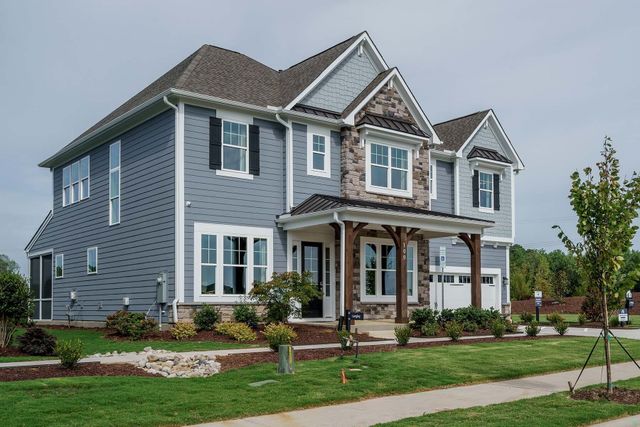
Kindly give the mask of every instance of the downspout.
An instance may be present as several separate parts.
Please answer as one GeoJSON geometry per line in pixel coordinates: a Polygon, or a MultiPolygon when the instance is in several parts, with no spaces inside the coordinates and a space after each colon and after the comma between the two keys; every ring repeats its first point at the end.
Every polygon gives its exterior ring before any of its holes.
{"type": "Polygon", "coordinates": [[[285,121],[280,117],[280,113],[276,113],[275,116],[279,123],[281,123],[286,129],[286,153],[285,176],[286,184],[285,182],[286,202],[286,212],[290,212],[293,205],[293,143],[292,126],[290,121],[285,121]]]}
{"type": "MultiPolygon", "coordinates": [[[[172,302],[172,315],[174,323],[177,323],[179,319],[178,320],[177,304],[178,300],[177,295],[177,285],[174,277],[174,292],[175,296],[172,302]]],[[[175,110],[175,116],[176,130],[174,135],[177,137],[179,122],[179,108],[168,100],[167,96],[164,96],[163,99],[164,103],[170,107],[175,110]]],[[[177,252],[175,255],[176,257],[181,256],[177,252]]]]}
{"type": "Polygon", "coordinates": [[[345,226],[344,222],[340,220],[337,212],[334,212],[333,215],[334,221],[340,225],[340,265],[340,296],[341,294],[340,303],[340,317],[345,313],[345,272],[344,268],[345,258],[345,226]]]}

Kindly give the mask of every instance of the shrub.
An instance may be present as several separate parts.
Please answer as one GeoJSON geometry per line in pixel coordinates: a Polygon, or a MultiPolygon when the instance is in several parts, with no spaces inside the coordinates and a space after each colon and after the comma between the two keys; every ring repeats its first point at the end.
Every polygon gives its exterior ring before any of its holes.
{"type": "Polygon", "coordinates": [[[80,339],[75,339],[73,340],[63,340],[57,343],[56,349],[56,353],[60,359],[62,366],[68,369],[72,369],[76,366],[82,355],[83,351],[83,345],[80,339]]]}
{"type": "Polygon", "coordinates": [[[269,347],[274,351],[278,351],[278,347],[281,345],[289,345],[297,336],[293,328],[285,324],[281,323],[271,323],[265,327],[263,334],[264,334],[269,344],[269,347]]]}
{"type": "Polygon", "coordinates": [[[555,323],[553,326],[557,333],[558,331],[559,335],[564,336],[568,328],[568,324],[567,324],[563,321],[562,321],[555,323]]]}
{"type": "Polygon", "coordinates": [[[399,326],[394,328],[394,333],[396,341],[399,346],[403,346],[407,345],[411,336],[411,328],[408,326],[399,326]]]}
{"type": "Polygon", "coordinates": [[[552,325],[556,325],[558,323],[563,323],[565,320],[565,318],[555,311],[554,313],[548,314],[546,317],[547,321],[552,325]]]}
{"type": "Polygon", "coordinates": [[[453,314],[454,320],[463,325],[467,323],[473,323],[477,326],[476,331],[478,328],[487,329],[492,321],[500,319],[501,317],[500,313],[496,310],[490,309],[483,309],[471,306],[456,309],[453,314]]]}
{"type": "Polygon", "coordinates": [[[243,323],[233,322],[224,322],[216,325],[215,330],[219,333],[234,339],[239,342],[246,342],[255,341],[257,338],[256,334],[250,327],[243,323]]]}
{"type": "Polygon", "coordinates": [[[339,330],[338,332],[337,330],[338,339],[342,350],[348,350],[352,348],[354,340],[352,335],[349,331],[345,330],[339,330]]]}
{"type": "Polygon", "coordinates": [[[609,326],[612,327],[618,327],[620,326],[620,322],[619,321],[618,316],[611,316],[609,320],[609,326]]]}
{"type": "Polygon", "coordinates": [[[218,310],[212,306],[208,305],[203,305],[201,309],[197,311],[193,318],[195,327],[199,331],[204,331],[202,330],[210,331],[214,330],[216,324],[220,319],[220,315],[218,310]]]}
{"type": "Polygon", "coordinates": [[[430,308],[426,307],[417,309],[411,312],[410,320],[410,324],[412,328],[419,330],[425,325],[435,323],[437,318],[437,312],[430,308]]]}
{"type": "Polygon", "coordinates": [[[463,330],[466,332],[473,333],[475,334],[478,330],[479,329],[477,324],[473,322],[469,321],[464,321],[466,322],[462,323],[463,330]]]}
{"type": "Polygon", "coordinates": [[[522,323],[527,324],[531,323],[534,319],[534,315],[525,311],[523,311],[520,316],[522,323]]]}
{"type": "Polygon", "coordinates": [[[592,294],[588,294],[585,298],[581,306],[581,312],[585,314],[586,318],[590,321],[594,322],[598,322],[602,321],[602,305],[598,297],[592,294]]]}
{"type": "Polygon", "coordinates": [[[106,320],[106,327],[109,328],[114,329],[118,335],[136,340],[140,339],[154,332],[158,327],[156,320],[149,317],[148,319],[144,313],[120,310],[108,316],[106,320]]]}
{"type": "Polygon", "coordinates": [[[8,347],[11,342],[13,335],[18,325],[25,323],[32,312],[33,305],[31,297],[31,293],[26,279],[22,276],[15,272],[8,271],[0,272],[0,348],[8,347]]]}
{"type": "Polygon", "coordinates": [[[461,324],[456,321],[452,321],[446,324],[445,330],[446,334],[454,341],[458,341],[459,339],[462,335],[463,329],[461,324]]]}
{"type": "Polygon", "coordinates": [[[194,324],[190,322],[178,321],[170,330],[170,334],[177,340],[184,340],[196,336],[197,332],[194,324]]]}
{"type": "Polygon", "coordinates": [[[579,313],[577,319],[579,325],[582,326],[587,322],[587,318],[585,314],[586,313],[579,313]]]}
{"type": "Polygon", "coordinates": [[[38,327],[31,327],[26,330],[25,333],[18,338],[20,351],[31,355],[50,356],[55,354],[56,344],[56,338],[43,329],[38,327]]]}
{"type": "Polygon", "coordinates": [[[252,328],[257,328],[259,319],[256,309],[253,305],[245,304],[241,304],[234,307],[233,312],[233,317],[236,322],[243,323],[252,328]]]}
{"type": "Polygon", "coordinates": [[[428,336],[432,337],[438,335],[439,327],[439,325],[435,322],[431,322],[433,323],[428,323],[423,325],[421,329],[421,334],[424,336],[428,336]]]}
{"type": "Polygon", "coordinates": [[[438,318],[438,322],[440,326],[445,327],[447,323],[451,322],[451,321],[455,320],[454,314],[454,310],[450,309],[444,309],[439,313],[438,318]]]}
{"type": "Polygon", "coordinates": [[[491,323],[490,327],[492,335],[496,338],[501,338],[504,336],[506,329],[506,325],[504,321],[500,320],[496,320],[491,323]]]}
{"type": "Polygon", "coordinates": [[[527,335],[531,337],[534,337],[538,335],[541,329],[539,326],[538,322],[534,321],[532,321],[527,325],[525,330],[527,335]]]}
{"type": "Polygon", "coordinates": [[[510,320],[506,320],[506,318],[503,322],[504,326],[505,324],[505,329],[506,333],[513,333],[517,332],[517,325],[513,322],[510,320]]]}
{"type": "Polygon", "coordinates": [[[266,283],[255,283],[250,293],[250,297],[259,304],[265,306],[266,318],[267,322],[286,323],[289,317],[294,316],[299,316],[301,313],[301,307],[305,305],[314,298],[318,298],[322,296],[316,284],[312,282],[310,273],[306,272],[302,274],[295,272],[286,272],[280,274],[274,273],[271,280],[266,283]]]}

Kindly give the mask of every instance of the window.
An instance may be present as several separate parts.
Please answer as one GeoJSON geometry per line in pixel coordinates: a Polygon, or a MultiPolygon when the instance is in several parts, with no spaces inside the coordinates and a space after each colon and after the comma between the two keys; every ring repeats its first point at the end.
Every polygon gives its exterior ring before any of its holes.
{"type": "Polygon", "coordinates": [[[314,128],[309,128],[307,147],[307,174],[312,175],[326,177],[330,177],[330,139],[328,135],[324,135],[319,133],[314,133],[314,128]]]}
{"type": "Polygon", "coordinates": [[[429,165],[429,191],[431,199],[437,199],[437,164],[437,160],[433,159],[429,165]]]}
{"type": "MultiPolygon", "coordinates": [[[[30,258],[29,263],[29,273],[30,277],[29,286],[33,300],[33,310],[30,316],[31,320],[52,320],[52,276],[53,272],[52,259],[52,254],[48,253],[35,257],[30,258]]],[[[55,259],[58,259],[59,253],[55,259]]]]}
{"type": "Polygon", "coordinates": [[[438,283],[453,283],[455,282],[455,278],[454,275],[450,275],[447,274],[443,275],[438,275],[437,280],[438,278],[438,283]]]}
{"type": "MultiPolygon", "coordinates": [[[[396,290],[396,249],[394,244],[390,240],[370,238],[371,239],[362,239],[361,249],[364,259],[361,268],[361,275],[364,279],[364,288],[362,298],[363,302],[377,300],[383,301],[395,299],[396,290]]],[[[416,242],[409,242],[407,249],[407,293],[410,301],[417,301],[417,276],[416,272],[417,268],[416,258],[417,246],[416,242]]]]}
{"type": "Polygon", "coordinates": [[[480,171],[479,174],[479,207],[482,209],[493,209],[493,174],[480,171]]]}
{"type": "Polygon", "coordinates": [[[194,297],[196,301],[206,301],[210,300],[225,301],[238,301],[241,296],[247,295],[255,282],[265,282],[269,280],[272,269],[272,240],[273,230],[260,228],[231,226],[214,224],[196,223],[194,227],[195,237],[195,282],[194,297]]]}
{"type": "Polygon", "coordinates": [[[92,274],[97,274],[98,270],[98,247],[87,248],[87,274],[91,275],[92,274]]]}
{"type": "Polygon", "coordinates": [[[493,285],[494,283],[494,277],[492,276],[482,276],[481,279],[481,283],[484,284],[493,285]]]}
{"type": "Polygon", "coordinates": [[[222,169],[227,170],[236,171],[248,173],[248,126],[245,124],[223,120],[222,156],[222,169]]]}
{"type": "Polygon", "coordinates": [[[55,258],[54,267],[55,274],[55,278],[63,278],[64,276],[64,255],[62,254],[56,254],[55,258]]]}
{"type": "Polygon", "coordinates": [[[407,197],[411,196],[411,160],[408,149],[385,145],[377,143],[371,143],[367,145],[367,191],[380,192],[387,194],[407,197]]]}
{"type": "Polygon", "coordinates": [[[66,206],[88,198],[90,194],[90,157],[86,156],[80,160],[73,163],[63,169],[63,185],[62,200],[63,206],[66,206]]]}
{"type": "Polygon", "coordinates": [[[470,284],[471,282],[471,276],[469,275],[460,275],[459,278],[459,283],[464,284],[470,284]]]}
{"type": "Polygon", "coordinates": [[[119,140],[118,142],[111,144],[110,148],[109,171],[109,225],[120,224],[120,193],[121,177],[120,173],[121,157],[121,144],[119,140]]]}

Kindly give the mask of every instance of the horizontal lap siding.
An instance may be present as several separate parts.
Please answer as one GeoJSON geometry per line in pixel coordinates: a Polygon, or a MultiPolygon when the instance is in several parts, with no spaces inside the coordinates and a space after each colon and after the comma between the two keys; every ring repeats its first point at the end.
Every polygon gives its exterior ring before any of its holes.
{"type": "Polygon", "coordinates": [[[440,160],[433,159],[436,163],[436,179],[437,199],[431,199],[431,209],[435,211],[454,214],[454,170],[453,163],[440,160]]]}
{"type": "MultiPolygon", "coordinates": [[[[101,321],[109,314],[122,308],[122,297],[130,297],[130,311],[147,311],[155,301],[156,279],[159,272],[168,272],[169,296],[174,294],[175,205],[174,200],[174,135],[175,121],[173,111],[166,111],[90,152],[90,198],[62,208],[62,167],[54,169],[54,214],[51,221],[33,247],[32,252],[49,249],[64,254],[65,268],[63,279],[53,279],[54,320],[66,320],[70,290],[77,290],[78,303],[70,310],[75,319],[85,321],[101,321]],[[109,226],[109,206],[108,202],[109,180],[109,144],[121,140],[121,221],[119,225],[109,226]],[[86,249],[94,246],[98,247],[98,275],[86,275],[86,249]]],[[[152,313],[157,314],[154,305],[152,313]]]]}
{"type": "Polygon", "coordinates": [[[216,175],[216,171],[209,169],[209,118],[216,115],[215,110],[186,105],[185,113],[185,201],[191,202],[191,206],[185,208],[185,302],[193,302],[194,278],[194,222],[202,222],[255,227],[271,227],[274,231],[274,271],[286,271],[286,235],[275,223],[276,217],[285,211],[284,185],[285,134],[284,127],[277,123],[254,118],[253,124],[260,126],[260,174],[252,180],[220,176],[216,175]]]}
{"type": "MultiPolygon", "coordinates": [[[[440,248],[442,246],[446,247],[446,267],[461,267],[470,268],[470,253],[468,248],[465,243],[459,240],[453,246],[451,238],[430,239],[430,251],[431,265],[439,266],[438,260],[440,248]]],[[[481,247],[481,268],[500,268],[503,276],[506,276],[506,264],[507,248],[504,246],[485,245],[481,247]]]]}

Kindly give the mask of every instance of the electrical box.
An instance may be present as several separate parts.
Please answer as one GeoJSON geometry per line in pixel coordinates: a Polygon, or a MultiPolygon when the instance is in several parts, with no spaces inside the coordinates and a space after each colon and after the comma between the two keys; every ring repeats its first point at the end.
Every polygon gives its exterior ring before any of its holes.
{"type": "Polygon", "coordinates": [[[70,300],[73,302],[77,301],[77,291],[73,290],[71,291],[70,292],[70,300]]]}
{"type": "Polygon", "coordinates": [[[157,304],[167,304],[168,300],[167,279],[167,272],[160,272],[157,278],[156,299],[157,304]]]}
{"type": "Polygon", "coordinates": [[[130,298],[128,297],[123,297],[123,306],[127,306],[127,308],[130,304],[130,298]]]}

